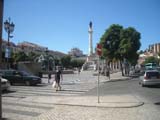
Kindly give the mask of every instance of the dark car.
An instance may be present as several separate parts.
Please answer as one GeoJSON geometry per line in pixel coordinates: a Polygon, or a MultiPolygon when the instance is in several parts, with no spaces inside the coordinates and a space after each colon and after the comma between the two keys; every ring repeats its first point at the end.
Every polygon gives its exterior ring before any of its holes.
{"type": "Polygon", "coordinates": [[[27,86],[32,85],[36,85],[41,83],[41,78],[33,75],[24,71],[10,70],[0,70],[0,72],[2,75],[2,77],[8,79],[11,85],[16,84],[14,83],[29,85],[27,86]]]}

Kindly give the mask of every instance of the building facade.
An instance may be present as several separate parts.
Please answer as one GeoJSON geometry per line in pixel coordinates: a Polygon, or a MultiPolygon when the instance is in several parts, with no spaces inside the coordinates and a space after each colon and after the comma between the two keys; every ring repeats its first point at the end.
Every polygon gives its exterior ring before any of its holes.
{"type": "Polygon", "coordinates": [[[33,51],[38,53],[39,52],[45,52],[47,48],[48,47],[45,47],[32,43],[25,41],[24,42],[18,43],[17,47],[21,48],[25,53],[32,52],[33,52],[33,51]]]}
{"type": "Polygon", "coordinates": [[[83,52],[78,48],[72,48],[71,51],[68,52],[68,54],[75,57],[79,57],[83,56],[83,52]]]}
{"type": "Polygon", "coordinates": [[[154,53],[160,53],[160,43],[157,43],[149,45],[149,51],[153,52],[154,53]]]}

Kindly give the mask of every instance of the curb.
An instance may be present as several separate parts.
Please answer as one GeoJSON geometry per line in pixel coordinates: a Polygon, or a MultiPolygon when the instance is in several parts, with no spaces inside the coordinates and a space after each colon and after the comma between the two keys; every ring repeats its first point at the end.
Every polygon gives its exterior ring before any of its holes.
{"type": "Polygon", "coordinates": [[[127,104],[125,103],[111,103],[113,104],[112,106],[110,102],[109,104],[111,105],[105,105],[107,106],[103,105],[87,105],[73,104],[69,104],[57,103],[53,103],[53,105],[67,106],[72,106],[85,107],[91,107],[104,108],[132,108],[139,107],[144,105],[144,102],[138,102],[136,103],[128,103],[131,104],[135,104],[133,105],[119,105],[120,104],[127,104]],[[117,105],[114,104],[119,104],[117,105]]]}
{"type": "Polygon", "coordinates": [[[121,81],[125,81],[133,79],[138,77],[140,76],[129,76],[128,78],[124,78],[116,79],[112,79],[104,82],[104,83],[109,82],[114,82],[121,81]]]}
{"type": "MultiPolygon", "coordinates": [[[[66,106],[71,106],[86,107],[90,107],[105,108],[132,108],[139,107],[144,105],[144,102],[107,102],[103,103],[99,102],[101,103],[96,103],[91,105],[87,104],[83,104],[69,103],[50,103],[40,102],[43,104],[53,105],[66,106]]],[[[31,102],[34,103],[40,103],[38,102],[31,102]]]]}
{"type": "Polygon", "coordinates": [[[104,82],[104,83],[109,82],[115,82],[122,81],[126,81],[132,79],[132,77],[128,78],[125,78],[121,79],[123,78],[119,79],[112,79],[104,82]]]}

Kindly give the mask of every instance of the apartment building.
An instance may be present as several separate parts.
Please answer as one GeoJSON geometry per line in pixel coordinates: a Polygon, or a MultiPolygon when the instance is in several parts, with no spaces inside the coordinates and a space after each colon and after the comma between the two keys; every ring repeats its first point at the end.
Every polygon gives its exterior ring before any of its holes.
{"type": "Polygon", "coordinates": [[[149,45],[149,51],[150,51],[157,54],[158,53],[160,53],[160,43],[157,43],[149,45]]]}
{"type": "Polygon", "coordinates": [[[83,56],[83,52],[78,48],[73,48],[67,53],[72,56],[79,57],[83,56]]]}

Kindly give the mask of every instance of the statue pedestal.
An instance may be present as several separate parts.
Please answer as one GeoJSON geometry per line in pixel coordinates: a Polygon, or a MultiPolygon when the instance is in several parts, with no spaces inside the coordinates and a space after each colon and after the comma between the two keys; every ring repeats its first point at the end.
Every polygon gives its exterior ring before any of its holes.
{"type": "Polygon", "coordinates": [[[97,70],[97,61],[98,59],[96,55],[91,55],[93,56],[88,56],[85,63],[83,64],[82,69],[83,70],[97,70]]]}

